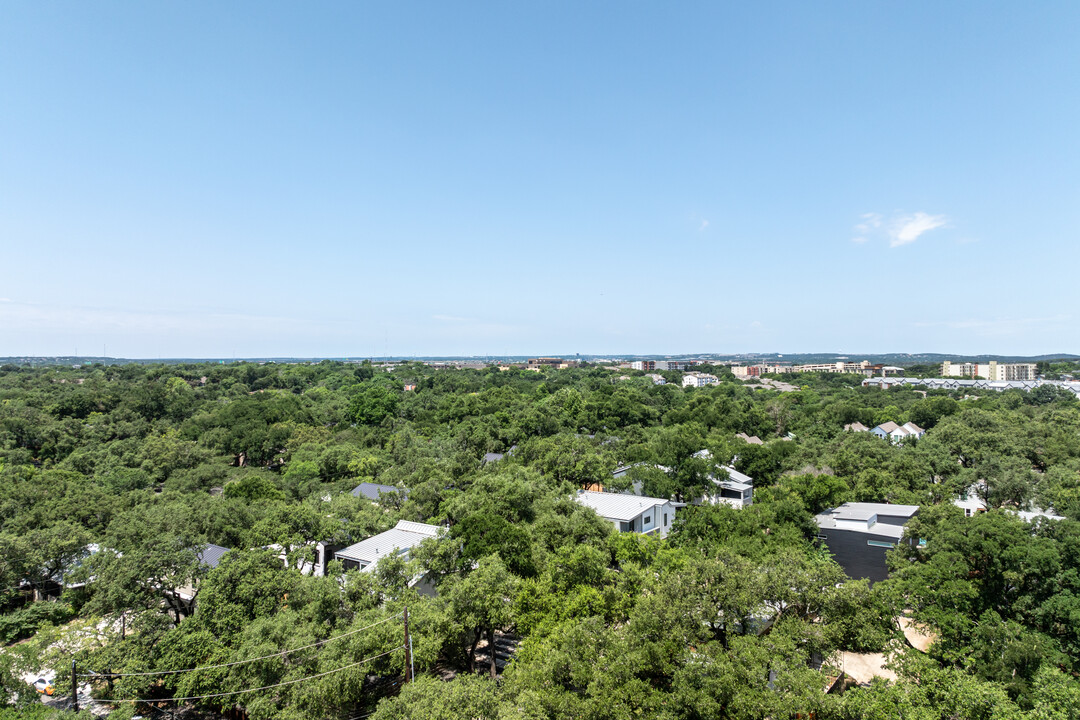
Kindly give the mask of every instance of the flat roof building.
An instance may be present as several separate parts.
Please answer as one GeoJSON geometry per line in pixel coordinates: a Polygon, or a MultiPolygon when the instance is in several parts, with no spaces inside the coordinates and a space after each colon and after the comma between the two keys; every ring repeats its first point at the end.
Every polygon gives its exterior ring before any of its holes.
{"type": "Polygon", "coordinates": [[[888,575],[885,553],[901,541],[906,523],[918,513],[919,506],[882,503],[850,502],[818,514],[815,519],[819,527],[818,539],[826,545],[846,574],[853,578],[866,578],[873,582],[886,579],[888,575]]]}

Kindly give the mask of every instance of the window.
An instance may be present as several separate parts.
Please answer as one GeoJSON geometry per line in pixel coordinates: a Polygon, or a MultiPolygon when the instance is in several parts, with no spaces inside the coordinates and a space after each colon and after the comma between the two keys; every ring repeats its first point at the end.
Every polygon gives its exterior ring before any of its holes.
{"type": "Polygon", "coordinates": [[[868,540],[866,545],[873,547],[878,547],[891,548],[895,547],[895,543],[880,541],[872,540],[868,540]]]}
{"type": "Polygon", "coordinates": [[[664,513],[663,518],[665,519],[663,520],[664,526],[667,526],[668,524],[668,514],[666,513],[664,513]]]}
{"type": "Polygon", "coordinates": [[[630,530],[630,523],[628,522],[621,522],[619,523],[620,527],[620,531],[623,532],[629,532],[630,530]]]}
{"type": "Polygon", "coordinates": [[[651,515],[649,516],[645,516],[643,521],[644,525],[648,525],[651,524],[652,520],[651,515]]]}

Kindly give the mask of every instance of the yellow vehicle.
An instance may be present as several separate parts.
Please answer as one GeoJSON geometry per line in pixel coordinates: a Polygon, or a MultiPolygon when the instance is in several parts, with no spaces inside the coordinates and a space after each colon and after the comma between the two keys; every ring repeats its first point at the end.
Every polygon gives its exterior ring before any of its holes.
{"type": "Polygon", "coordinates": [[[33,684],[33,686],[38,693],[53,696],[55,689],[48,681],[43,678],[38,678],[33,684]]]}

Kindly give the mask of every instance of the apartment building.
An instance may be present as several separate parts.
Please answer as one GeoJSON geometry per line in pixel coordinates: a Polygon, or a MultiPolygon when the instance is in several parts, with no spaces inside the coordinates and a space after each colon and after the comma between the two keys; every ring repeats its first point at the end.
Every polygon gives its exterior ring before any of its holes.
{"type": "Polygon", "coordinates": [[[996,361],[985,363],[957,362],[945,361],[942,366],[942,377],[963,377],[984,379],[994,381],[1032,381],[1037,379],[1037,367],[1035,363],[1000,363],[996,361]]]}
{"type": "Polygon", "coordinates": [[[683,376],[682,383],[683,387],[702,387],[719,382],[718,378],[714,375],[703,373],[687,373],[683,376]]]}

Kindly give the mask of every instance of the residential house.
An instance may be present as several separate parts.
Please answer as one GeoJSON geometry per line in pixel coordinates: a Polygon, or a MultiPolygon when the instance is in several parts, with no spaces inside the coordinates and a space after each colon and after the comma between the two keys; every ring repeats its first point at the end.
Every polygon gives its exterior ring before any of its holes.
{"type": "Polygon", "coordinates": [[[741,509],[752,504],[753,488],[753,479],[747,475],[736,470],[733,465],[725,467],[728,477],[722,480],[711,476],[712,482],[717,486],[717,492],[702,499],[705,502],[712,504],[726,504],[732,507],[741,509]]]}
{"type": "Polygon", "coordinates": [[[926,431],[911,422],[906,423],[902,426],[890,421],[873,428],[870,432],[883,439],[887,439],[894,443],[898,443],[906,438],[913,438],[918,439],[924,436],[926,431]]]}
{"type": "Polygon", "coordinates": [[[870,429],[861,423],[856,421],[856,422],[844,425],[844,430],[850,432],[868,432],[870,429]]]}
{"type": "Polygon", "coordinates": [[[506,453],[501,453],[489,452],[484,454],[482,461],[484,465],[500,461],[507,456],[512,456],[517,449],[517,445],[513,445],[508,449],[506,453]]]}
{"type": "Polygon", "coordinates": [[[762,440],[758,437],[756,435],[752,436],[748,436],[747,434],[741,432],[736,434],[736,437],[750,444],[760,445],[764,444],[762,440]]]}
{"type": "Polygon", "coordinates": [[[398,495],[403,499],[407,499],[409,493],[408,489],[399,488],[394,486],[366,482],[360,484],[353,489],[350,494],[355,497],[364,497],[375,502],[379,502],[384,495],[398,495]]]}
{"type": "MultiPolygon", "coordinates": [[[[966,516],[971,517],[988,509],[985,499],[987,490],[985,480],[980,480],[964,490],[952,503],[963,510],[966,516]]],[[[1037,507],[1033,507],[1029,510],[1024,510],[1017,508],[1005,507],[1004,510],[1017,516],[1027,522],[1031,522],[1037,518],[1042,518],[1050,520],[1064,520],[1065,518],[1050,510],[1037,507]]]]}
{"type": "MultiPolygon", "coordinates": [[[[194,579],[186,585],[176,588],[175,593],[166,593],[166,599],[173,607],[176,612],[188,615],[194,610],[194,606],[199,587],[198,579],[194,579]]],[[[199,566],[208,570],[218,567],[222,559],[231,549],[209,543],[200,547],[196,552],[196,559],[199,566]]]]}
{"type": "Polygon", "coordinates": [[[663,538],[667,536],[674,520],[675,508],[671,500],[634,495],[591,491],[580,491],[575,497],[576,501],[594,510],[599,516],[612,523],[618,532],[634,532],[663,538]]]}
{"type": "MultiPolygon", "coordinates": [[[[341,561],[346,570],[355,569],[364,572],[373,572],[381,558],[397,555],[407,560],[411,549],[425,540],[439,537],[444,528],[434,525],[400,520],[394,528],[347,547],[334,553],[334,559],[341,561]]],[[[417,576],[410,583],[410,587],[414,587],[423,594],[434,595],[434,585],[430,578],[417,576]]]]}
{"type": "Polygon", "coordinates": [[[885,553],[901,541],[906,523],[917,514],[919,507],[914,505],[851,502],[818,514],[815,519],[819,527],[818,539],[826,545],[846,574],[853,578],[867,578],[873,582],[886,579],[888,575],[885,553]]]}
{"type": "MultiPolygon", "coordinates": [[[[313,549],[310,554],[304,553],[307,557],[294,555],[294,567],[305,575],[320,577],[325,576],[328,564],[333,556],[333,549],[330,543],[325,540],[313,543],[307,543],[301,547],[313,549]]],[[[289,568],[289,560],[287,551],[279,543],[265,547],[269,550],[276,551],[285,568],[289,568]]],[[[293,548],[297,550],[301,548],[293,548]]]]}

